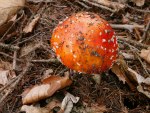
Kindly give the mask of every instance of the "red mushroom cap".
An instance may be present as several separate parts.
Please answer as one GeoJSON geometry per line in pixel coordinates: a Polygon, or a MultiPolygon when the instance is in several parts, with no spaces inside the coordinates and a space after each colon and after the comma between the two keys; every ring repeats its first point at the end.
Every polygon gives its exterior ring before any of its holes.
{"type": "Polygon", "coordinates": [[[108,22],[101,18],[96,14],[88,12],[81,12],[76,14],[75,14],[70,17],[66,19],[55,28],[52,35],[51,42],[51,46],[55,52],[57,56],[58,59],[65,65],[71,69],[72,69],[79,72],[84,72],[90,74],[103,72],[107,70],[111,67],[117,56],[117,52],[118,46],[114,31],[108,23],[108,22]]]}

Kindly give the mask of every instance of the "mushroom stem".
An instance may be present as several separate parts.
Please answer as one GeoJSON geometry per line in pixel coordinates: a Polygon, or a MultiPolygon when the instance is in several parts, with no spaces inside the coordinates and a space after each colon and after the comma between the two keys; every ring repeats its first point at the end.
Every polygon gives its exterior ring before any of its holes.
{"type": "Polygon", "coordinates": [[[93,76],[92,77],[97,84],[100,84],[101,82],[101,75],[99,74],[92,74],[93,76]]]}

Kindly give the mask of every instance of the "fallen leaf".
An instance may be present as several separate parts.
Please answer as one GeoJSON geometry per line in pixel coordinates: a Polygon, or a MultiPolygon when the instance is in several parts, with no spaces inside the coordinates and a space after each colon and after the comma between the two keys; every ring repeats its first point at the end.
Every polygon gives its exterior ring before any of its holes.
{"type": "Polygon", "coordinates": [[[27,106],[29,105],[23,105],[20,110],[21,111],[25,111],[27,113],[53,113],[52,110],[56,107],[60,107],[61,105],[60,101],[58,101],[58,100],[54,98],[49,102],[48,103],[45,107],[33,106],[34,105],[27,106]]]}
{"type": "Polygon", "coordinates": [[[143,6],[145,4],[145,0],[130,0],[136,4],[136,6],[143,6]]]}
{"type": "Polygon", "coordinates": [[[12,16],[16,14],[18,10],[22,8],[22,6],[23,8],[25,4],[25,0],[0,0],[0,15],[1,19],[0,20],[0,26],[4,24],[6,22],[12,18],[12,16]]]}
{"type": "Polygon", "coordinates": [[[79,97],[76,97],[69,93],[68,92],[62,102],[60,111],[57,113],[71,113],[73,107],[73,103],[77,103],[79,101],[79,97]]]}
{"type": "Polygon", "coordinates": [[[33,31],[33,29],[40,18],[39,14],[38,16],[37,14],[32,21],[27,25],[25,27],[23,30],[24,33],[29,33],[33,31]]]}
{"type": "Polygon", "coordinates": [[[145,95],[149,98],[150,98],[150,77],[149,77],[145,79],[144,79],[141,84],[138,85],[140,86],[137,86],[137,90],[145,95]]]}
{"type": "Polygon", "coordinates": [[[24,105],[21,107],[21,111],[25,111],[27,113],[50,113],[48,108],[44,108],[38,107],[31,105],[32,106],[24,105]]]}
{"type": "Polygon", "coordinates": [[[135,89],[135,85],[132,81],[128,71],[128,67],[125,61],[121,58],[119,59],[118,59],[116,63],[115,62],[111,69],[112,72],[116,74],[116,75],[119,79],[119,80],[123,81],[124,85],[125,83],[125,82],[129,85],[130,89],[134,91],[135,89]]]}
{"type": "Polygon", "coordinates": [[[29,88],[23,92],[22,96],[22,100],[23,104],[26,104],[33,103],[46,98],[51,96],[57,91],[70,85],[71,85],[72,81],[69,79],[69,75],[68,74],[63,77],[57,76],[51,76],[43,80],[42,79],[42,84],[40,85],[36,85],[31,88],[29,88]]]}
{"type": "Polygon", "coordinates": [[[9,30],[8,34],[9,32],[10,34],[13,30],[14,32],[15,27],[13,25],[12,27],[13,24],[17,17],[17,15],[16,15],[7,22],[0,26],[0,36],[3,36],[6,32],[9,28],[9,30]],[[10,30],[9,27],[10,29],[10,25],[11,26],[12,26],[10,30]]]}
{"type": "Polygon", "coordinates": [[[0,84],[4,86],[5,85],[10,81],[10,79],[14,78],[15,76],[16,78],[16,75],[14,71],[10,70],[5,70],[1,68],[0,69],[0,84]]]}
{"type": "Polygon", "coordinates": [[[144,49],[141,50],[140,57],[144,59],[145,60],[150,64],[150,47],[148,50],[144,49]]]}

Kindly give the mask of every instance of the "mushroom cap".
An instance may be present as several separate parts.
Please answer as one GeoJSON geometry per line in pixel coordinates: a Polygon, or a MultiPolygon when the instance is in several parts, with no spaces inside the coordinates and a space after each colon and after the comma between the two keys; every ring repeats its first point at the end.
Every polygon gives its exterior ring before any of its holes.
{"type": "Polygon", "coordinates": [[[115,61],[117,57],[118,46],[116,37],[114,33],[114,31],[108,23],[107,21],[106,21],[96,14],[89,12],[81,12],[79,13],[73,14],[73,15],[68,18],[67,18],[62,22],[60,22],[54,30],[50,42],[51,40],[51,46],[52,48],[55,52],[57,57],[63,64],[69,68],[79,72],[83,72],[89,74],[94,74],[103,72],[109,69],[115,61]]]}

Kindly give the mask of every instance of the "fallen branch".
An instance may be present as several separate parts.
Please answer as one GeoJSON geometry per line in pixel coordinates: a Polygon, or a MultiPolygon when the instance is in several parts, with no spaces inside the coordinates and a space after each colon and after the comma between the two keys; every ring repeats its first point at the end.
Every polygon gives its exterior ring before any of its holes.
{"type": "Polygon", "coordinates": [[[131,32],[133,32],[133,29],[137,28],[142,29],[144,29],[144,26],[142,25],[136,25],[122,24],[110,24],[112,28],[117,29],[126,29],[130,31],[131,32]]]}
{"type": "Polygon", "coordinates": [[[0,48],[3,48],[13,50],[18,50],[21,49],[17,46],[10,45],[8,44],[0,43],[0,48]]]}

